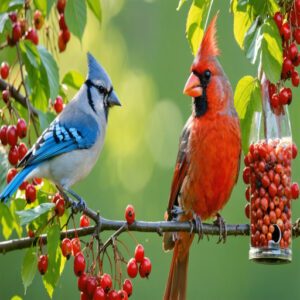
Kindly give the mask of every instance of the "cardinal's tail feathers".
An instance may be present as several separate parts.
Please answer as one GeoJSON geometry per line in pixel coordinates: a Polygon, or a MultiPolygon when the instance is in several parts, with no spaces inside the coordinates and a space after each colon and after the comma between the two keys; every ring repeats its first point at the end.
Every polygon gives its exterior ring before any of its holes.
{"type": "Polygon", "coordinates": [[[186,298],[187,279],[187,275],[189,255],[188,250],[183,257],[179,256],[178,249],[178,243],[176,243],[173,253],[169,275],[166,287],[164,296],[163,300],[185,300],[186,298]]]}

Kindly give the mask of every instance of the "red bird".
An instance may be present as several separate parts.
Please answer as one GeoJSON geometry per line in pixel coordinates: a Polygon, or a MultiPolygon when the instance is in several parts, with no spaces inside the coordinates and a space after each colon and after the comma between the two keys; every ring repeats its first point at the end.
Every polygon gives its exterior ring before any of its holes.
{"type": "MultiPolygon", "coordinates": [[[[229,81],[217,59],[219,52],[216,40],[216,23],[217,15],[211,22],[204,36],[196,57],[191,67],[191,74],[185,86],[184,93],[192,97],[193,101],[192,114],[185,125],[180,139],[179,150],[172,183],[168,208],[168,219],[172,220],[175,214],[179,221],[205,220],[211,217],[218,216],[218,221],[222,221],[218,213],[228,201],[238,177],[241,148],[241,138],[239,120],[234,107],[232,88],[229,81]]],[[[178,233],[165,233],[163,241],[164,251],[173,249],[173,256],[164,297],[165,300],[171,300],[186,299],[187,274],[189,251],[194,235],[186,232],[178,233]]]]}

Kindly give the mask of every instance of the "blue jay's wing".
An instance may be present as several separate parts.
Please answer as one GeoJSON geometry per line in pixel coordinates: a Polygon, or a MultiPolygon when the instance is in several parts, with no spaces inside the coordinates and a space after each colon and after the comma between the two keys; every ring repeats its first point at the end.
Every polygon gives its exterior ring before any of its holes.
{"type": "Polygon", "coordinates": [[[22,167],[40,163],[44,161],[52,158],[61,154],[80,149],[87,149],[93,146],[99,134],[99,127],[94,118],[87,118],[80,122],[74,118],[68,118],[68,120],[55,119],[47,129],[43,133],[34,145],[19,164],[18,167],[22,167]]]}

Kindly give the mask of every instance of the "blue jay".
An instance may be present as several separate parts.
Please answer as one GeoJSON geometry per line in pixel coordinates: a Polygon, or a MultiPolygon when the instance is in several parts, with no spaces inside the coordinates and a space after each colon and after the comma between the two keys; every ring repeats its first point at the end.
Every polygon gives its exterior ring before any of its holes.
{"type": "Polygon", "coordinates": [[[96,162],[103,146],[106,130],[108,114],[110,108],[115,105],[121,105],[116,94],[113,89],[111,81],[107,73],[100,65],[90,53],[88,53],[88,74],[87,79],[74,98],[54,120],[20,162],[18,166],[21,170],[5,188],[0,195],[1,202],[6,202],[24,181],[36,177],[41,177],[46,178],[55,183],[59,190],[68,193],[78,200],[77,207],[82,210],[85,206],[85,203],[82,198],[70,189],[72,185],[85,177],[89,173],[96,162]]]}

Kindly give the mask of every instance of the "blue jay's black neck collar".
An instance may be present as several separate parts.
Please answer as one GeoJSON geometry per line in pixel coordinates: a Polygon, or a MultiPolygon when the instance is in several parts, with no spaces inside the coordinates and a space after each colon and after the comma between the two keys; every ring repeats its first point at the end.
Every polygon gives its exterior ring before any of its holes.
{"type": "Polygon", "coordinates": [[[88,102],[93,111],[96,113],[95,105],[93,99],[92,100],[91,87],[92,87],[96,88],[99,93],[103,96],[103,99],[105,114],[107,120],[108,113],[108,110],[109,106],[107,101],[107,97],[110,93],[112,91],[107,91],[103,86],[99,85],[97,85],[89,79],[88,78],[85,82],[85,83],[87,86],[87,92],[88,102]]]}

